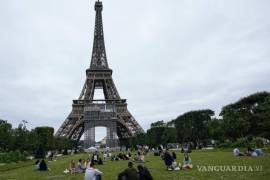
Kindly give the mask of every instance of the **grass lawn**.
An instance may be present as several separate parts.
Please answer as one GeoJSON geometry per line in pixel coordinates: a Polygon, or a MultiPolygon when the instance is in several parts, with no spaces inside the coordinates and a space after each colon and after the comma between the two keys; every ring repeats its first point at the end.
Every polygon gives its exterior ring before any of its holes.
{"type": "MultiPolygon", "coordinates": [[[[145,164],[149,169],[155,180],[180,180],[184,179],[191,180],[217,180],[215,179],[242,180],[246,179],[255,180],[270,180],[270,154],[268,153],[261,157],[234,157],[231,151],[218,151],[216,150],[206,151],[200,150],[202,151],[195,151],[190,154],[194,168],[191,170],[169,171],[165,170],[164,162],[159,157],[153,156],[151,153],[146,156],[147,163],[145,164]],[[256,166],[261,166],[263,170],[255,172],[199,172],[197,165],[206,165],[204,166],[212,165],[219,166],[224,165],[231,166],[235,165],[256,166]]],[[[0,180],[27,180],[50,179],[82,180],[84,178],[84,174],[63,174],[64,169],[68,168],[69,163],[72,159],[77,161],[80,158],[86,159],[89,155],[85,154],[77,154],[73,155],[60,157],[56,161],[47,163],[51,171],[43,172],[33,171],[33,162],[24,162],[8,164],[0,164],[0,180]]],[[[103,180],[113,180],[117,179],[117,174],[125,168],[126,168],[128,161],[108,161],[101,165],[96,167],[103,172],[103,180]]],[[[177,160],[182,162],[183,154],[177,152],[177,160]]]]}

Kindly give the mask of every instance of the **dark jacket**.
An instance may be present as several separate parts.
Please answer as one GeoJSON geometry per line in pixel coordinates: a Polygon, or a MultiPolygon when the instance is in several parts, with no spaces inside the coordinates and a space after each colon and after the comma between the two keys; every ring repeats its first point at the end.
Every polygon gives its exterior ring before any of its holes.
{"type": "Polygon", "coordinates": [[[140,180],[153,180],[153,178],[149,171],[145,166],[142,170],[139,170],[138,174],[139,172],[139,176],[140,180]]]}
{"type": "Polygon", "coordinates": [[[171,166],[174,160],[173,159],[173,158],[169,152],[165,152],[164,157],[164,159],[166,166],[171,166]]]}
{"type": "Polygon", "coordinates": [[[130,167],[124,170],[124,171],[119,174],[118,179],[121,179],[124,175],[126,178],[126,180],[139,180],[139,175],[136,170],[137,169],[131,168],[130,167]]]}
{"type": "Polygon", "coordinates": [[[44,171],[48,170],[47,166],[44,160],[43,159],[39,165],[39,169],[40,171],[44,171]]]}

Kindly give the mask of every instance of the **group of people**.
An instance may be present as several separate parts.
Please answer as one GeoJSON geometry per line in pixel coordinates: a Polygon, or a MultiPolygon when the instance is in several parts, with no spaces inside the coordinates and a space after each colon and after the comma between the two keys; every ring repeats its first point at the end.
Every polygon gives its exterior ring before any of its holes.
{"type": "Polygon", "coordinates": [[[175,170],[188,169],[192,169],[193,167],[191,159],[188,153],[186,152],[184,153],[183,164],[179,163],[180,164],[177,164],[177,160],[175,159],[177,159],[176,154],[175,152],[170,152],[167,148],[164,153],[161,156],[162,160],[163,159],[166,166],[167,170],[175,170]]]}
{"type": "Polygon", "coordinates": [[[90,167],[90,164],[97,164],[101,165],[103,164],[103,160],[102,159],[99,155],[97,151],[93,153],[92,156],[90,156],[87,160],[79,159],[77,163],[77,164],[73,161],[75,160],[71,160],[69,167],[69,169],[67,169],[63,172],[66,173],[72,173],[70,174],[77,173],[85,173],[88,166],[90,167]]]}
{"type": "Polygon", "coordinates": [[[44,159],[40,160],[37,160],[34,165],[34,170],[42,171],[46,171],[49,170],[47,165],[44,159]]]}
{"type": "MultiPolygon", "coordinates": [[[[128,162],[128,168],[127,168],[118,175],[118,180],[153,180],[153,178],[151,174],[147,168],[139,164],[137,167],[138,170],[135,169],[132,162],[128,162]]],[[[95,168],[95,163],[90,161],[91,162],[88,162],[85,172],[85,180],[101,180],[102,178],[102,172],[95,168]]]]}
{"type": "Polygon", "coordinates": [[[133,167],[133,163],[131,162],[128,163],[128,168],[127,168],[118,175],[118,180],[153,180],[153,178],[151,174],[148,169],[140,164],[137,167],[138,171],[133,167]]]}
{"type": "Polygon", "coordinates": [[[248,147],[246,152],[244,153],[243,153],[237,148],[236,147],[233,151],[233,154],[236,156],[248,156],[255,157],[262,156],[263,154],[263,153],[262,149],[256,148],[258,149],[254,149],[250,147],[248,147]]]}
{"type": "Polygon", "coordinates": [[[111,158],[112,161],[125,160],[129,160],[131,157],[131,153],[130,152],[128,153],[123,153],[121,152],[117,155],[112,155],[111,158]]]}
{"type": "Polygon", "coordinates": [[[79,159],[77,163],[77,164],[73,161],[75,160],[71,160],[69,167],[69,169],[67,169],[63,172],[66,173],[72,173],[70,174],[77,173],[84,173],[86,169],[87,165],[90,161],[89,160],[85,160],[79,159]]]}
{"type": "Polygon", "coordinates": [[[127,160],[133,160],[135,162],[139,162],[137,163],[144,162],[145,162],[145,152],[140,149],[139,149],[133,158],[132,155],[130,152],[124,153],[125,152],[120,152],[120,153],[116,155],[112,155],[111,158],[112,161],[127,160]]]}

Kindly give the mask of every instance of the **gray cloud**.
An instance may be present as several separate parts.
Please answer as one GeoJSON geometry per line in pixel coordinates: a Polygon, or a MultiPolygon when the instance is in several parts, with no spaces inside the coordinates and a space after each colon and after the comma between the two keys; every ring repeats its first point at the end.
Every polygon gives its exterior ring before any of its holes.
{"type": "MultiPolygon", "coordinates": [[[[113,77],[119,92],[122,98],[127,98],[130,110],[138,121],[145,129],[149,128],[150,123],[159,120],[171,120],[180,114],[190,110],[206,108],[211,108],[218,114],[222,106],[235,101],[241,97],[259,91],[270,90],[270,45],[269,1],[265,0],[215,1],[208,1],[172,0],[168,2],[159,0],[117,1],[104,1],[104,8],[103,17],[107,55],[110,67],[114,70],[113,77]]],[[[49,0],[43,1],[27,0],[23,1],[9,0],[0,2],[0,20],[1,24],[0,33],[0,118],[9,119],[15,126],[23,119],[28,119],[30,127],[42,125],[47,125],[58,128],[70,111],[72,100],[77,98],[85,80],[85,69],[89,66],[92,48],[94,24],[94,1],[49,0]]]]}

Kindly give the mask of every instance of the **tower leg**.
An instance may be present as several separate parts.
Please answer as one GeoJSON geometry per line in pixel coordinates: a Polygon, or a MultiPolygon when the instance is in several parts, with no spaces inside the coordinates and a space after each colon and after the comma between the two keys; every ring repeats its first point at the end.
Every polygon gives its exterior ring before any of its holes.
{"type": "Polygon", "coordinates": [[[84,147],[87,148],[94,146],[95,146],[95,127],[91,126],[89,126],[88,122],[86,125],[85,139],[84,142],[84,147]]]}
{"type": "Polygon", "coordinates": [[[107,147],[117,147],[118,145],[118,141],[116,133],[117,133],[116,124],[116,122],[111,122],[109,126],[107,126],[107,136],[106,143],[107,147]]]}

